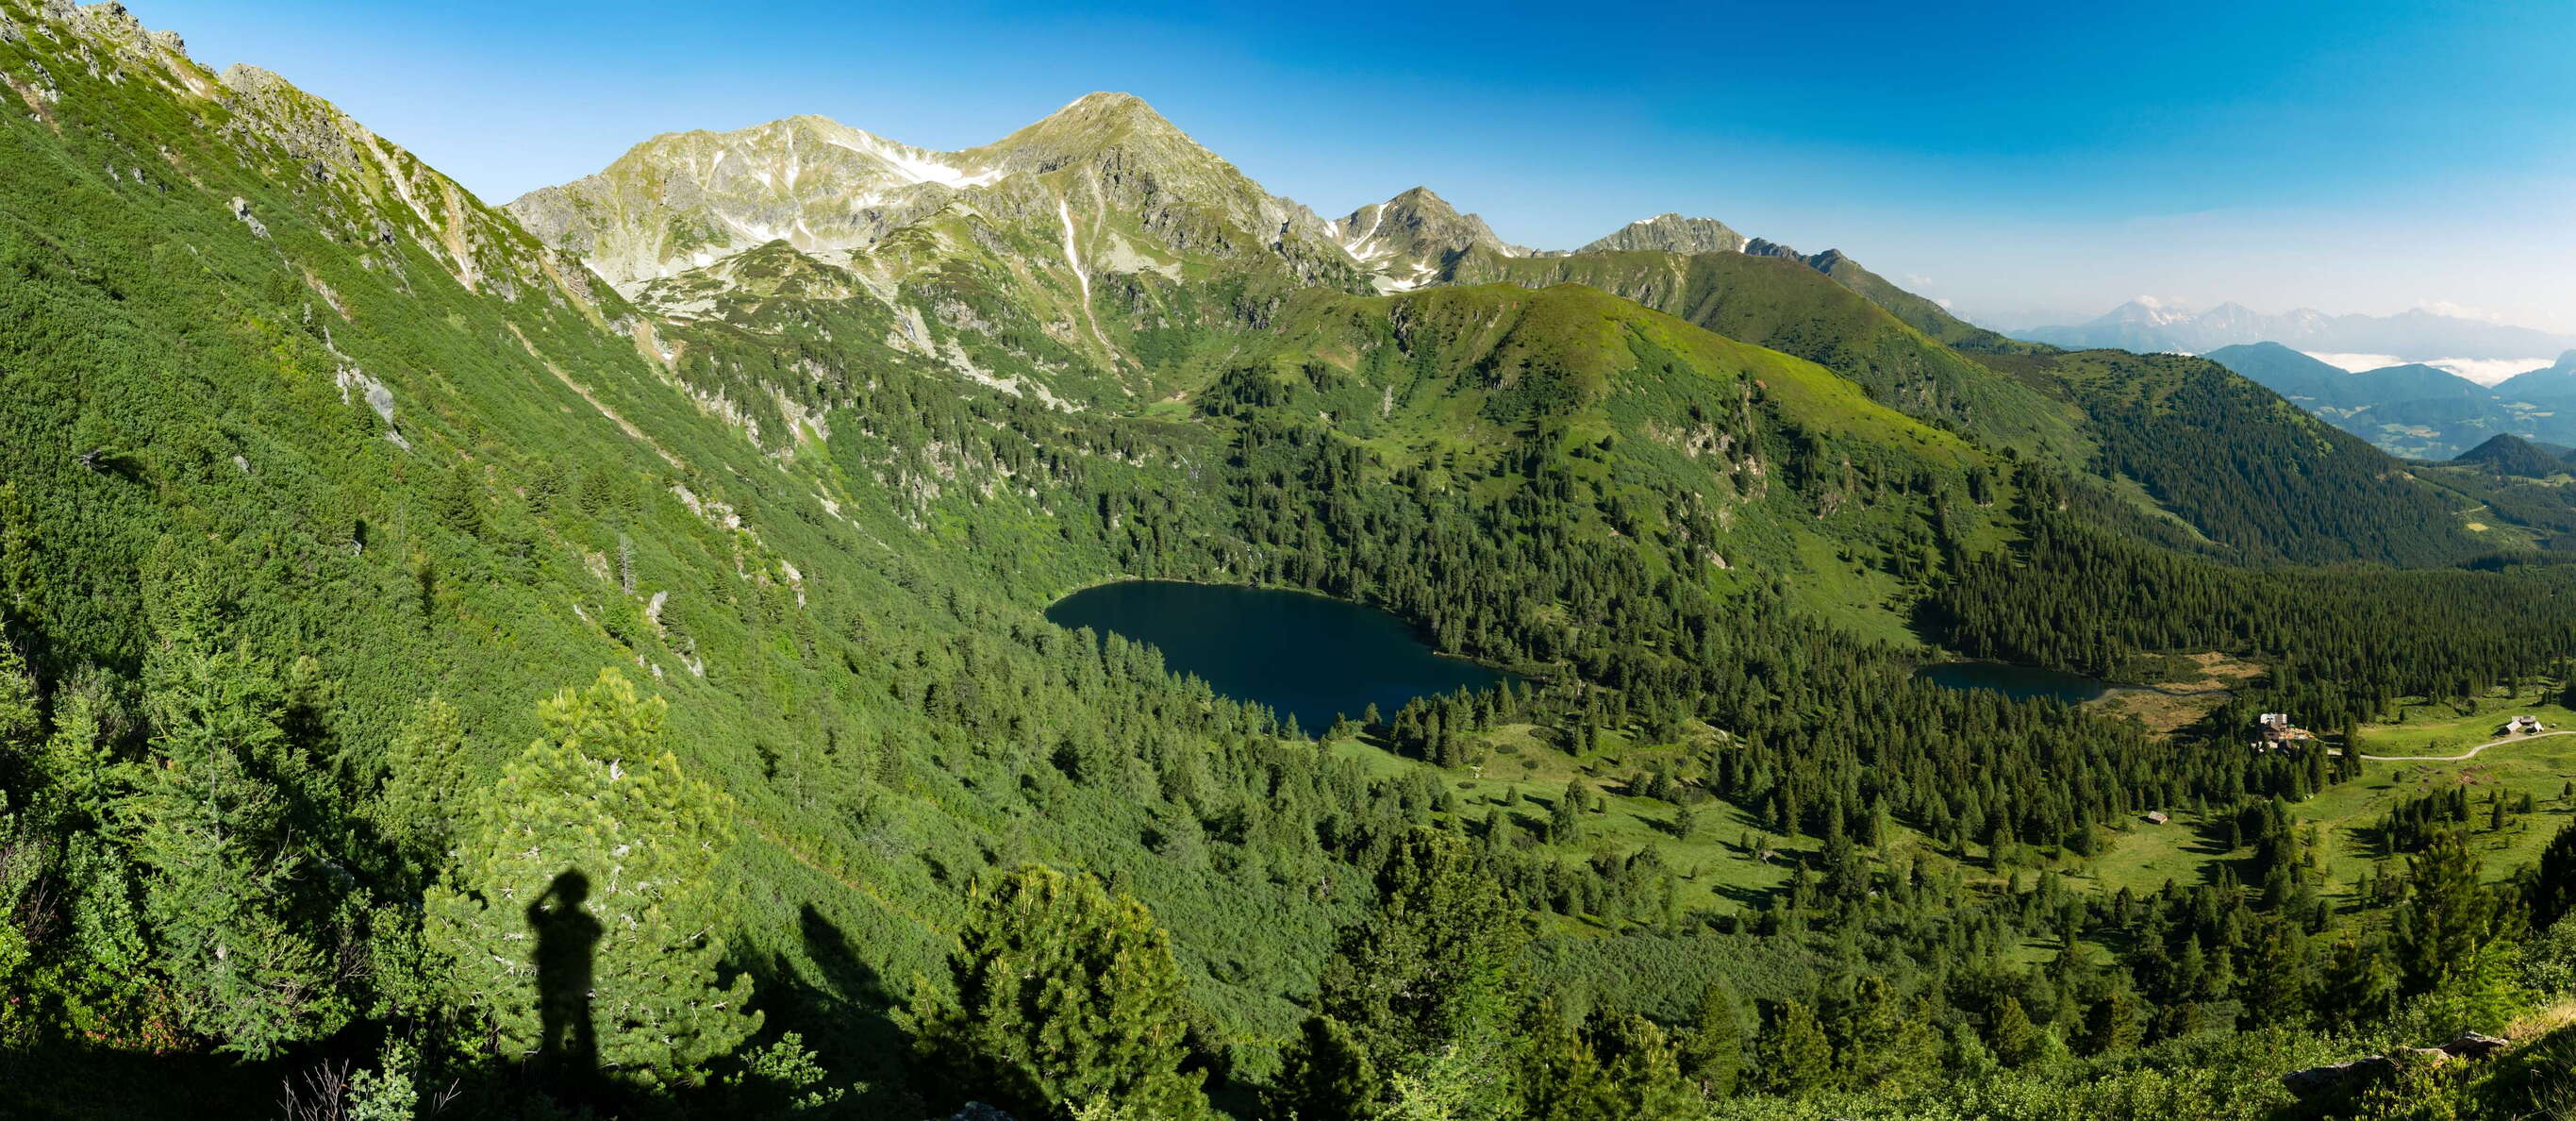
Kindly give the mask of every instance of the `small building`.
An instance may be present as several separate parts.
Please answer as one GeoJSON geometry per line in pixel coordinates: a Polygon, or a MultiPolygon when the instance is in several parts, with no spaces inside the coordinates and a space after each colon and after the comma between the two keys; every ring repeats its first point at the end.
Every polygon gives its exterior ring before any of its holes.
{"type": "Polygon", "coordinates": [[[2509,720],[2500,731],[2506,735],[2533,734],[2542,731],[2544,726],[2534,715],[2518,715],[2509,720]]]}
{"type": "Polygon", "coordinates": [[[2258,739],[2249,745],[2258,752],[2279,748],[2293,748],[2315,739],[2312,733],[2293,724],[2286,713],[2268,712],[2259,715],[2257,722],[2258,739]]]}
{"type": "Polygon", "coordinates": [[[2170,820],[2169,814],[2161,810],[2149,811],[2145,816],[2146,822],[2152,825],[2160,825],[2167,824],[2170,820]]]}

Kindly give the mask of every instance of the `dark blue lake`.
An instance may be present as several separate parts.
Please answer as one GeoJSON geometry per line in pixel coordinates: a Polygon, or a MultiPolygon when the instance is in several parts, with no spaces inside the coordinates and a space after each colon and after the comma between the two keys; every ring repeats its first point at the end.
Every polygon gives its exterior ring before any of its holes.
{"type": "Polygon", "coordinates": [[[1915,677],[1952,689],[1982,689],[1999,692],[2018,700],[2048,698],[2076,704],[2107,696],[2115,687],[2099,680],[2060,671],[1991,662],[1961,661],[1932,663],[1918,668],[1915,677]]]}
{"type": "Polygon", "coordinates": [[[1399,618],[1366,606],[1303,592],[1166,581],[1127,581],[1083,589],[1047,608],[1046,618],[1068,629],[1086,627],[1159,647],[1169,670],[1197,675],[1226,697],[1269,705],[1284,717],[1293,714],[1307,733],[1321,732],[1339,715],[1357,717],[1373,702],[1388,720],[1411,699],[1490,687],[1513,676],[1469,660],[1437,654],[1399,618]]]}

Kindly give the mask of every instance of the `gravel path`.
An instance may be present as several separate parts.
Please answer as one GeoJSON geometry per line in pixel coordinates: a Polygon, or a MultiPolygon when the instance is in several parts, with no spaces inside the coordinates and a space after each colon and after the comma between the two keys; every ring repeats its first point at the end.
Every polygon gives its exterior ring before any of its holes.
{"type": "Polygon", "coordinates": [[[2358,757],[2363,760],[2389,762],[2464,761],[2475,757],[2486,749],[2506,744],[2559,736],[2576,735],[2576,730],[2559,730],[2530,734],[2510,735],[2478,745],[2461,754],[2441,756],[2384,756],[2364,753],[2358,757]]]}

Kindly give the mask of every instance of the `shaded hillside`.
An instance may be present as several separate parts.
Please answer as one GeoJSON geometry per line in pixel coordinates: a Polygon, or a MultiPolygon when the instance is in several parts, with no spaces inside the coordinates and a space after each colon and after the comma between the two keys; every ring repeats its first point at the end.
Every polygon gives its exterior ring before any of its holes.
{"type": "Polygon", "coordinates": [[[2506,542],[2479,538],[2447,495],[2412,478],[2401,463],[2211,361],[2176,355],[2138,355],[2120,351],[2083,351],[2021,358],[1989,357],[1999,367],[2059,380],[2084,409],[2101,448],[2097,469],[2137,481],[2151,496],[2238,558],[2250,562],[2367,560],[2406,565],[2449,563],[2506,542]]]}
{"type": "Polygon", "coordinates": [[[2569,421],[2548,410],[2432,366],[2414,363],[2350,373],[2275,342],[2223,347],[2206,356],[2276,391],[2331,423],[2397,456],[2424,459],[2449,459],[2493,435],[2576,432],[2569,421]]]}

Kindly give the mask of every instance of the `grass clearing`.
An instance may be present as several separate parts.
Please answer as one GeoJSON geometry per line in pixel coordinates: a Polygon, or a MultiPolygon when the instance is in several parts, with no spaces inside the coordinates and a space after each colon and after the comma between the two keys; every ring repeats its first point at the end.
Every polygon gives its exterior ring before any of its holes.
{"type": "MultiPolygon", "coordinates": [[[[2331,787],[2290,809],[2294,821],[2314,826],[2327,895],[2347,898],[2357,882],[2390,858],[2374,836],[2379,825],[2402,801],[2458,786],[2468,787],[2473,810],[2468,840],[2490,880],[2500,880],[2536,859],[2551,837],[2576,818],[2564,795],[2576,778],[2576,735],[2503,743],[2470,760],[2367,761],[2360,779],[2331,787]],[[2490,794],[2510,804],[2528,794],[2537,808],[2529,815],[2514,814],[2501,832],[2488,829],[2490,794]]],[[[2576,713],[2555,701],[2562,695],[2555,683],[2540,683],[2508,693],[2500,688],[2473,703],[2428,703],[2412,698],[2399,703],[2397,718],[2358,729],[2363,753],[2447,756],[2499,738],[2497,727],[2512,715],[2534,714],[2552,729],[2576,726],[2576,713]]],[[[2162,827],[2137,820],[2114,827],[2109,850],[2089,863],[2071,862],[2078,879],[2106,890],[2154,890],[2169,879],[2184,884],[2199,882],[2217,862],[2250,860],[2251,849],[2225,850],[2216,823],[2202,815],[2179,811],[2162,827]]]]}

